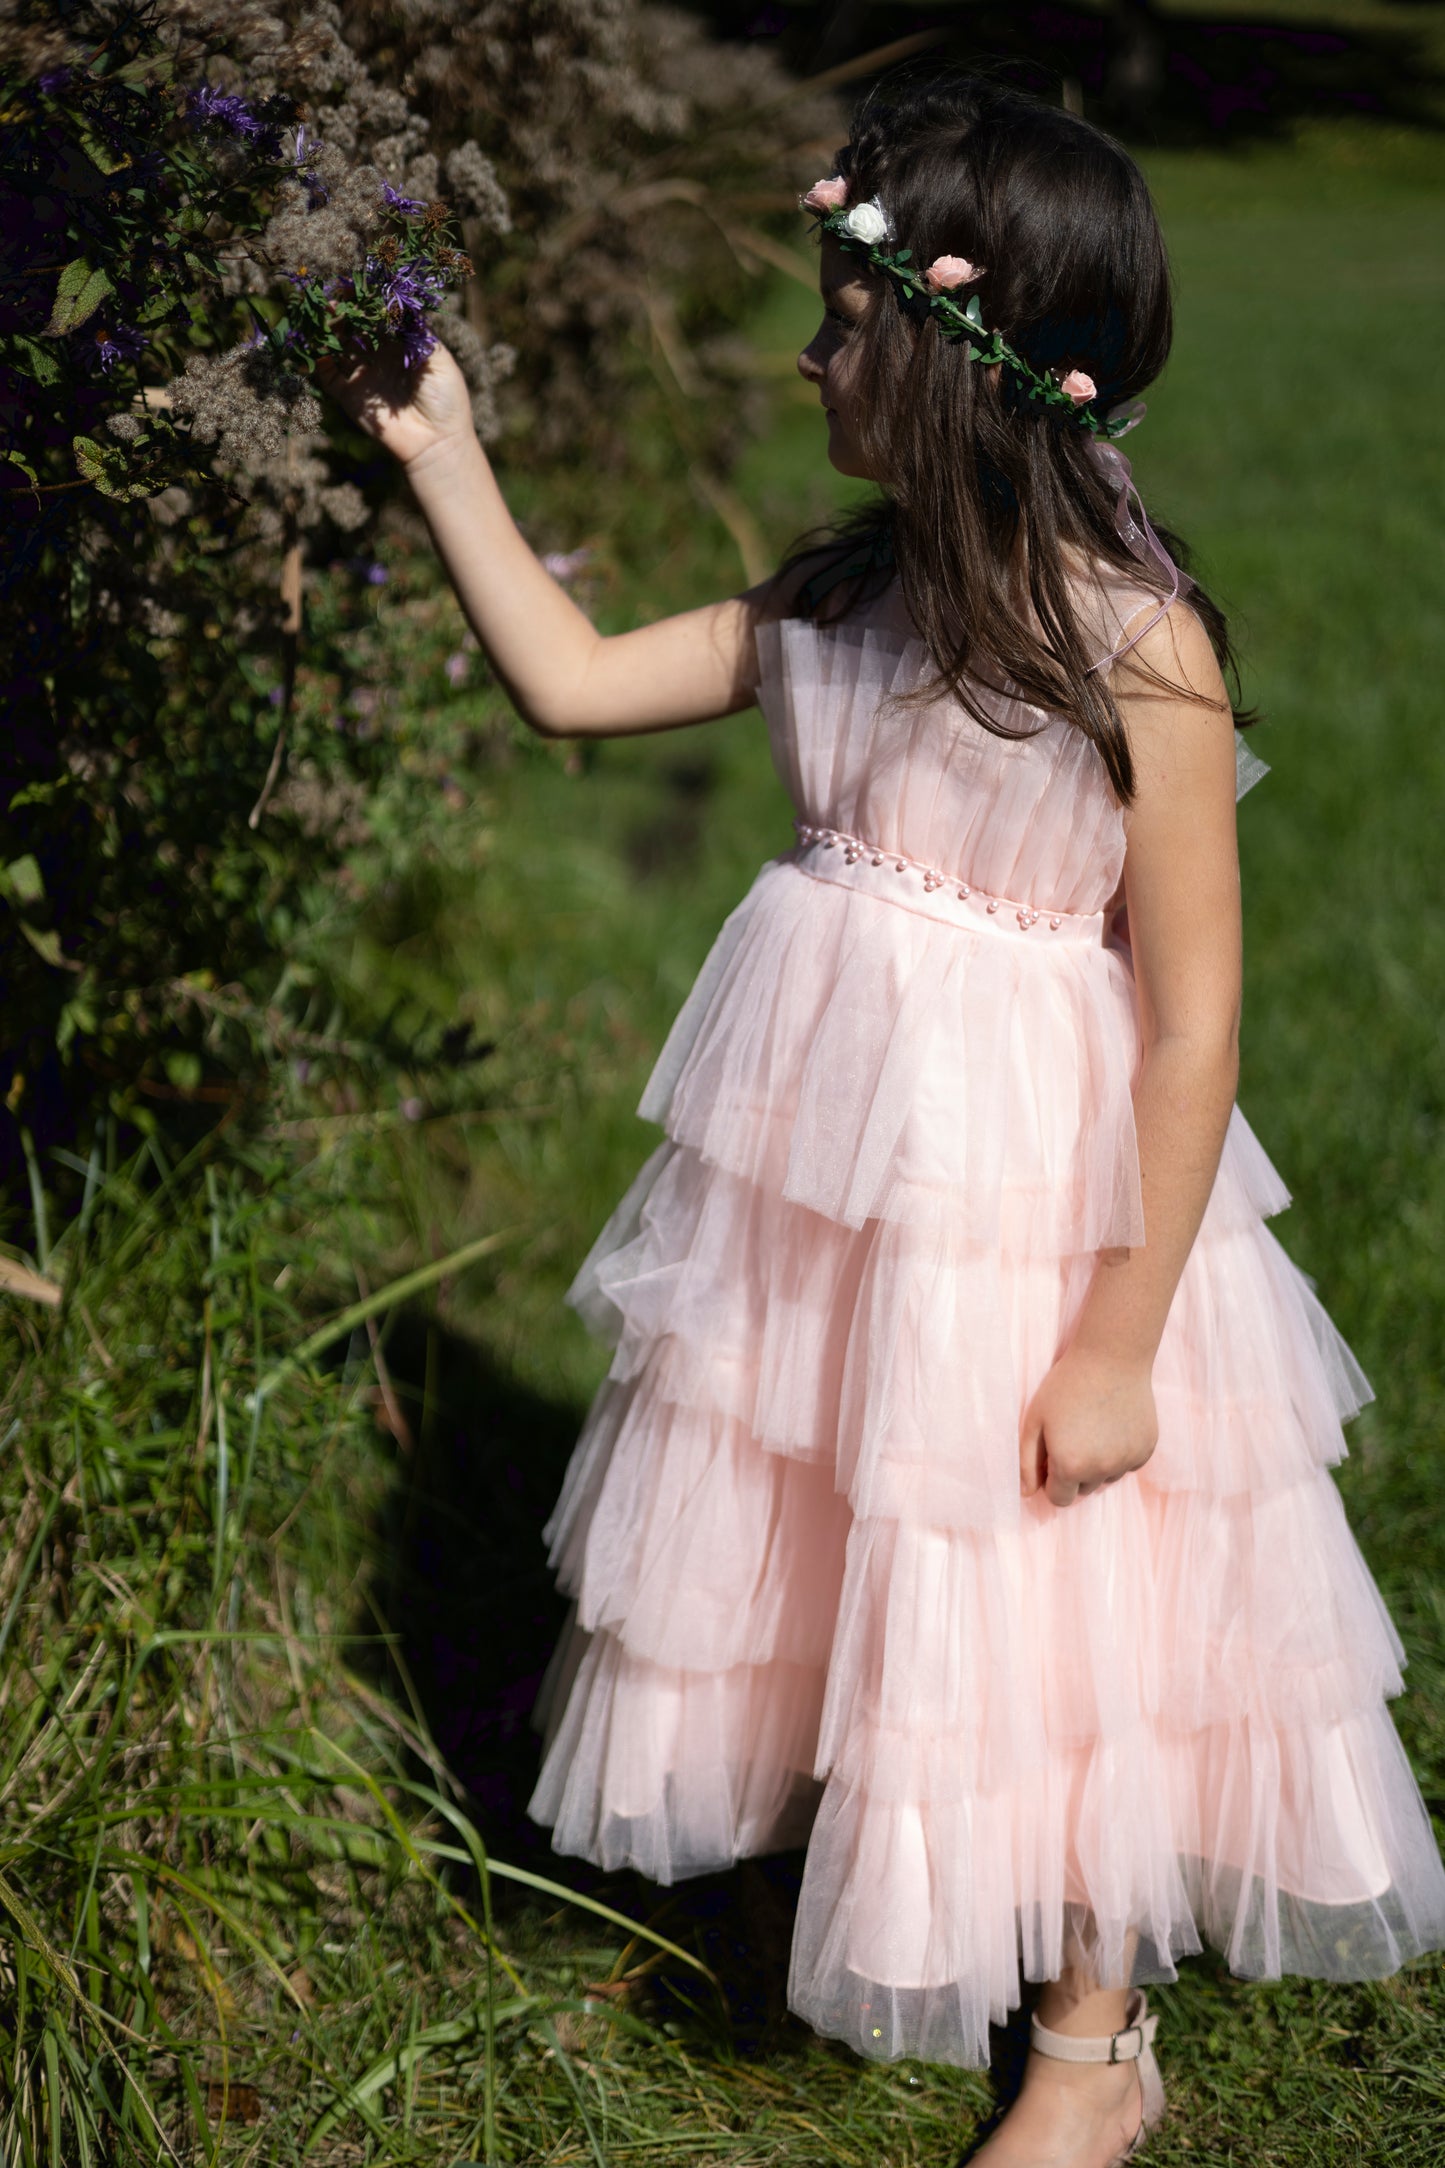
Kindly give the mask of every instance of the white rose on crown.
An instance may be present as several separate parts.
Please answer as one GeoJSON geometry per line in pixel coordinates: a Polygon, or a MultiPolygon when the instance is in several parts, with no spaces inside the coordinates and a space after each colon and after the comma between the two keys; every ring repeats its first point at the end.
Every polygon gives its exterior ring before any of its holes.
{"type": "Polygon", "coordinates": [[[848,209],[844,222],[849,235],[865,244],[874,245],[889,237],[892,224],[877,197],[848,209]]]}

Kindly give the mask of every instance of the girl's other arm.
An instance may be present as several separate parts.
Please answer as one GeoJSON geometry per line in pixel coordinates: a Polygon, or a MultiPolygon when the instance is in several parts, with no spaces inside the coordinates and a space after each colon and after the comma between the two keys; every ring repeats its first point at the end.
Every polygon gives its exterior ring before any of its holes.
{"type": "Polygon", "coordinates": [[[722,716],[751,705],[754,693],[753,635],[767,589],[760,589],[617,636],[602,636],[546,570],[519,532],[471,424],[469,394],[453,357],[440,346],[409,379],[394,355],[370,359],[347,372],[332,366],[322,379],[348,412],[401,462],[465,613],[493,668],[524,719],[544,736],[606,736],[651,731],[722,716]]]}
{"type": "Polygon", "coordinates": [[[1207,697],[1200,703],[1164,692],[1136,667],[1116,687],[1136,767],[1136,798],[1129,812],[1125,886],[1144,1050],[1134,1096],[1146,1239],[1143,1246],[1102,1254],[1070,1343],[1035,1395],[1020,1443],[1024,1495],[1045,1486],[1057,1505],[1143,1464],[1157,1437],[1150,1373],[1171,1305],[1212,1188],[1237,1085],[1241,966],[1240,897],[1235,825],[1234,735],[1230,708],[1206,634],[1190,610],[1178,606],[1140,645],[1139,658],[1168,682],[1187,684],[1207,697]]]}

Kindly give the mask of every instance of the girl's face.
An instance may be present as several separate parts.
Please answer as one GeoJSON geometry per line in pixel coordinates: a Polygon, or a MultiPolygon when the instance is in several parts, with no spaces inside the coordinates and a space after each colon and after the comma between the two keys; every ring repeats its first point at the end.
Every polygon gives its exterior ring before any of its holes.
{"type": "Polygon", "coordinates": [[[823,235],[820,262],[820,288],[825,314],[817,332],[797,358],[799,374],[817,389],[828,421],[828,460],[842,475],[868,480],[877,480],[859,445],[852,385],[857,375],[858,326],[870,303],[871,279],[829,233],[823,235]]]}

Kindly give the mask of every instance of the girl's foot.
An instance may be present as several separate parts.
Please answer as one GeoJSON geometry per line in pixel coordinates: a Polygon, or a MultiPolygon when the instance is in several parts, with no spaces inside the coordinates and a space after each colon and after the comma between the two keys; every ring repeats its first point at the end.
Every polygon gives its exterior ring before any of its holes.
{"type": "Polygon", "coordinates": [[[1148,2014],[1145,1997],[1094,1988],[1091,1981],[1070,1968],[1063,1979],[1047,1984],[1039,1998],[1035,2034],[1019,2096],[989,2140],[968,2159],[980,2168],[1111,2168],[1128,2154],[1141,2132],[1145,2109],[1144,2074],[1138,2059],[1103,2060],[1111,2035],[1122,2035],[1119,2045],[1136,2056],[1152,2038],[1154,2021],[1134,2026],[1148,2014]],[[1091,2042],[1094,2056],[1068,2057],[1066,2041],[1091,2042]]]}
{"type": "Polygon", "coordinates": [[[1142,2117],[1142,2095],[1136,2064],[1077,2065],[1062,2063],[1030,2050],[1020,2095],[995,2131],[978,2151],[968,2156],[969,2168],[1112,2168],[1137,2135],[1142,2117]]]}

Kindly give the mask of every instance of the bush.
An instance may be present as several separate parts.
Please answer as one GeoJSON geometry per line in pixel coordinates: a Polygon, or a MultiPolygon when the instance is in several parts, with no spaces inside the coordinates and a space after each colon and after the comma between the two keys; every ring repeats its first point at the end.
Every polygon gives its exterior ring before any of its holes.
{"type": "MultiPolygon", "coordinates": [[[[282,758],[340,789],[365,787],[381,755],[298,695],[304,550],[322,562],[364,546],[372,515],[357,447],[325,435],[323,410],[271,327],[303,272],[354,270],[368,246],[386,247],[381,150],[404,187],[415,175],[394,132],[396,95],[372,85],[334,34],[324,47],[305,18],[269,54],[242,31],[227,42],[257,73],[246,100],[216,87],[220,66],[202,9],[95,0],[42,31],[12,24],[3,124],[5,262],[0,377],[6,427],[2,663],[12,726],[0,755],[0,966],[6,987],[9,1106],[60,1133],[99,1097],[129,1108],[138,1084],[192,1093],[207,1066],[232,1079],[262,1066],[270,1049],[256,1002],[273,983],[306,887],[344,841],[299,819],[282,758]],[[354,116],[346,153],[310,138],[287,78],[347,77],[354,116]],[[252,1001],[210,1002],[225,982],[247,990],[252,1001]]],[[[304,651],[309,673],[345,687],[365,618],[364,587],[304,651]]],[[[486,355],[458,329],[484,409],[491,381],[486,355]]]]}
{"type": "Polygon", "coordinates": [[[453,296],[438,321],[472,381],[479,422],[532,477],[535,525],[564,527],[625,475],[629,443],[661,433],[679,448],[646,485],[726,507],[724,476],[743,412],[719,335],[737,311],[746,271],[780,252],[739,192],[780,180],[781,132],[766,102],[816,127],[817,102],[787,106],[785,85],[760,53],[718,54],[687,18],[614,1],[502,0],[459,12],[446,0],[415,0],[401,12],[290,1],[273,14],[206,0],[72,0],[59,10],[26,2],[0,21],[6,74],[0,106],[0,421],[4,431],[0,657],[12,724],[0,761],[0,974],[6,987],[6,1104],[41,1142],[86,1134],[99,1111],[235,1103],[237,1082],[258,1090],[293,1024],[297,931],[335,882],[393,749],[351,709],[356,688],[387,673],[367,588],[379,514],[401,548],[391,473],[310,391],[297,332],[384,245],[385,189],[425,204],[444,186],[485,269],[462,313],[453,296]],[[522,357],[512,406],[497,406],[514,354],[522,357]],[[658,429],[635,407],[645,378],[658,429]]]}

